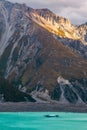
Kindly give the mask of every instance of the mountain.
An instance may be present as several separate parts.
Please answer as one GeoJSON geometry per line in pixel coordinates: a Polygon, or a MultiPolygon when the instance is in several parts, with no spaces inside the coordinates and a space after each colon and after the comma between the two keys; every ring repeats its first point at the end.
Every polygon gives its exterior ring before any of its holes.
{"type": "Polygon", "coordinates": [[[86,31],[87,26],[86,24],[78,26],[72,25],[68,19],[56,15],[48,9],[34,9],[29,7],[24,4],[20,4],[16,3],[14,4],[4,0],[0,0],[0,76],[6,79],[19,91],[24,93],[29,94],[36,100],[40,102],[41,101],[49,101],[56,100],[61,102],[70,103],[87,103],[87,69],[86,50],[87,49],[86,42],[86,35],[87,29],[86,31]]]}
{"type": "Polygon", "coordinates": [[[67,45],[79,53],[81,53],[81,57],[82,56],[87,59],[87,46],[86,48],[87,42],[87,23],[77,26],[72,25],[69,20],[69,19],[64,18],[56,15],[54,13],[47,9],[38,9],[35,11],[39,14],[38,15],[34,13],[34,14],[32,12],[32,15],[34,15],[32,19],[33,19],[34,23],[35,22],[49,31],[55,35],[56,35],[57,39],[63,43],[67,45]]]}

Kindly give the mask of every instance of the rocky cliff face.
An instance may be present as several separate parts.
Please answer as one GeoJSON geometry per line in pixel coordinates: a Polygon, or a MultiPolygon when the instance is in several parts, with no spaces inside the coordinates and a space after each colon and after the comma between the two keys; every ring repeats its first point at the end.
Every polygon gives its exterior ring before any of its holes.
{"type": "Polygon", "coordinates": [[[38,9],[36,10],[26,6],[25,4],[13,4],[9,2],[0,0],[0,76],[4,77],[10,81],[17,89],[26,93],[30,93],[36,100],[41,101],[48,101],[57,100],[57,101],[73,103],[84,102],[86,103],[86,99],[87,71],[87,62],[82,56],[86,57],[86,48],[87,50],[86,43],[86,24],[77,27],[71,24],[69,20],[56,15],[47,9],[38,9]],[[60,78],[60,76],[63,77],[64,78],[60,78]]]}
{"type": "Polygon", "coordinates": [[[74,79],[70,80],[70,81],[63,78],[62,77],[58,77],[57,81],[58,83],[51,95],[52,99],[54,99],[64,103],[65,101],[67,104],[67,101],[71,103],[87,103],[87,80],[85,79],[80,79],[80,80],[78,79],[74,79]]]}
{"type": "Polygon", "coordinates": [[[82,42],[86,45],[87,43],[87,23],[83,24],[79,26],[78,27],[78,33],[80,34],[82,42]]]}

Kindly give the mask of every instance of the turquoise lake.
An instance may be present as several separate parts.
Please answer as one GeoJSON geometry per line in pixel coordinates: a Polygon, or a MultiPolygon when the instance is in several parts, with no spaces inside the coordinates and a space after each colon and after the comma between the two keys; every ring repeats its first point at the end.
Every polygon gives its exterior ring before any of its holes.
{"type": "Polygon", "coordinates": [[[30,113],[24,112],[18,112],[16,113],[0,113],[0,130],[87,130],[87,114],[83,113],[85,114],[77,113],[65,113],[61,112],[63,113],[58,112],[54,113],[56,112],[28,112],[30,113]],[[59,115],[59,117],[56,117],[48,118],[43,115],[47,115],[49,114],[53,115],[51,114],[59,115]]]}

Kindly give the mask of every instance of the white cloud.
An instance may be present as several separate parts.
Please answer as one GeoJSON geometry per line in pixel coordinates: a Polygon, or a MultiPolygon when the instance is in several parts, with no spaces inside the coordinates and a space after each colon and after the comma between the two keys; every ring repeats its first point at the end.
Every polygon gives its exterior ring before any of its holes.
{"type": "Polygon", "coordinates": [[[20,1],[16,0],[10,0],[8,1],[14,2],[25,3],[29,6],[35,8],[48,8],[52,11],[58,14],[59,15],[64,16],[62,17],[66,17],[70,19],[72,23],[76,24],[80,24],[84,22],[87,22],[87,0],[42,0],[44,1],[40,0],[18,0],[20,1]]]}

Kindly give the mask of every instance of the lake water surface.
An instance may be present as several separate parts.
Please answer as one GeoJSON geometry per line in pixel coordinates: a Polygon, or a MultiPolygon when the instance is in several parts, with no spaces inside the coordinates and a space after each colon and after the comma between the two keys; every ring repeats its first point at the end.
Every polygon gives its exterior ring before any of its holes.
{"type": "Polygon", "coordinates": [[[85,114],[77,113],[65,113],[61,112],[63,113],[58,112],[54,113],[56,112],[28,112],[30,113],[26,112],[18,112],[16,113],[0,113],[0,130],[87,130],[87,114],[83,113],[85,114]],[[53,115],[51,114],[59,115],[59,117],[56,117],[48,118],[44,116],[49,114],[53,115]]]}

